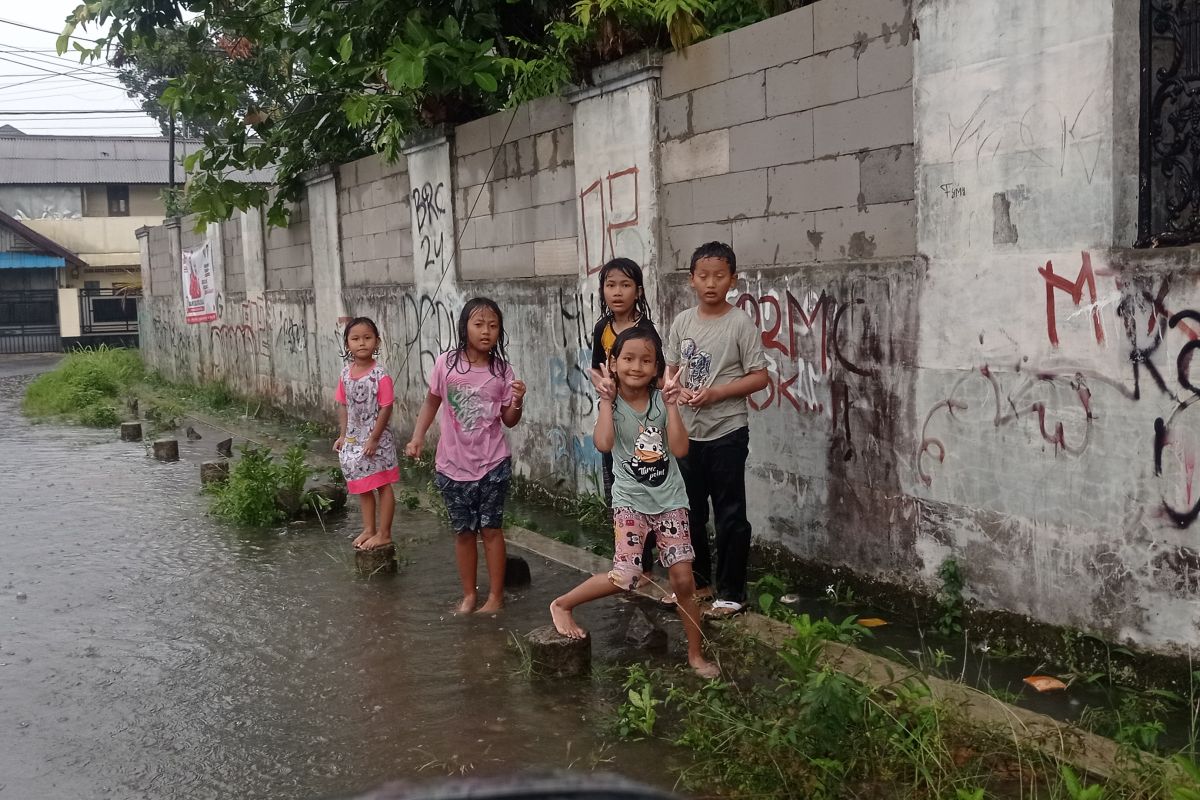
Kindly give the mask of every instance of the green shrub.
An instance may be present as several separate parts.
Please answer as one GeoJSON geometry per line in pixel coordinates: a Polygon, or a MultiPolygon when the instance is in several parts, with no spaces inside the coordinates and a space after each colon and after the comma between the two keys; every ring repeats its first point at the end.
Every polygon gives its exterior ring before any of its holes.
{"type": "Polygon", "coordinates": [[[241,450],[242,456],[234,465],[227,480],[210,486],[209,491],[215,496],[211,510],[214,514],[228,520],[254,526],[268,526],[282,521],[286,516],[276,503],[276,495],[280,488],[281,472],[268,449],[260,449],[244,446],[241,450]]]}
{"type": "Polygon", "coordinates": [[[24,412],[33,417],[62,417],[87,425],[99,427],[111,427],[120,421],[119,406],[133,385],[143,377],[144,370],[139,354],[132,350],[101,346],[77,350],[66,355],[55,369],[36,378],[27,389],[23,404],[24,412]]]}

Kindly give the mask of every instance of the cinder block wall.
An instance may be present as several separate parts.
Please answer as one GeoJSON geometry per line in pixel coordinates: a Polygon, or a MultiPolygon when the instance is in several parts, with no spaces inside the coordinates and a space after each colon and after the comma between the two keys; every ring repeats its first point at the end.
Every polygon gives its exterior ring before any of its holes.
{"type": "Polygon", "coordinates": [[[741,264],[761,266],[910,255],[916,252],[914,188],[911,12],[904,0],[827,0],[667,55],[663,66],[659,130],[664,194],[664,249],[674,268],[684,268],[694,246],[713,239],[732,242],[741,264]]]}
{"type": "Polygon", "coordinates": [[[410,185],[405,158],[401,157],[396,163],[386,164],[378,154],[336,167],[341,251],[346,286],[363,286],[408,283],[413,281],[410,199],[410,185]]]}
{"type": "Polygon", "coordinates": [[[151,264],[151,292],[153,296],[170,296],[178,293],[181,280],[179,270],[174,269],[170,252],[169,233],[165,226],[156,226],[148,229],[148,246],[151,264]]]}
{"type": "Polygon", "coordinates": [[[577,270],[575,185],[572,116],[570,105],[562,98],[546,98],[457,127],[454,137],[455,210],[459,243],[460,276],[466,280],[576,274],[577,270]]]}
{"type": "Polygon", "coordinates": [[[268,227],[265,236],[266,264],[266,289],[271,290],[287,290],[308,289],[313,286],[313,262],[307,203],[302,200],[292,207],[292,214],[287,228],[268,227]]]}
{"type": "Polygon", "coordinates": [[[224,264],[224,293],[229,294],[244,294],[246,289],[245,270],[245,262],[242,251],[241,216],[240,211],[221,227],[224,264]]]}

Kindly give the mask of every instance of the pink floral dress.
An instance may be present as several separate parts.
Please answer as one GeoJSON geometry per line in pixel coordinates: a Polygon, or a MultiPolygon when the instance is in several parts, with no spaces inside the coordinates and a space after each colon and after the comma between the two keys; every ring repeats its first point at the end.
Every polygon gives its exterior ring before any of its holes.
{"type": "Polygon", "coordinates": [[[394,439],[390,426],[383,428],[375,454],[369,457],[363,454],[363,449],[373,430],[383,408],[391,406],[394,401],[394,389],[392,380],[378,363],[374,363],[370,370],[358,377],[352,377],[353,363],[343,368],[335,396],[338,403],[346,406],[347,420],[346,436],[339,454],[341,467],[346,479],[348,492],[352,494],[362,494],[399,481],[398,462],[394,439]]]}

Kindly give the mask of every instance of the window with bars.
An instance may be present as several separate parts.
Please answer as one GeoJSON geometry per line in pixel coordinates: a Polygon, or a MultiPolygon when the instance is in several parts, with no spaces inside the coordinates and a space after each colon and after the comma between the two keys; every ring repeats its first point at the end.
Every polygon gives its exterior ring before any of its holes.
{"type": "Polygon", "coordinates": [[[1147,247],[1187,245],[1200,242],[1200,0],[1141,0],[1141,96],[1139,213],[1137,246],[1147,247]]]}

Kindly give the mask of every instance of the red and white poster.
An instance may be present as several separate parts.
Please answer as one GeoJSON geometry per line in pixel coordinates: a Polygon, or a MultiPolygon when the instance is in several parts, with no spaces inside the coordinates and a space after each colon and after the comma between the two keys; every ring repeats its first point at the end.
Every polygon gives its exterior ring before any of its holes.
{"type": "Polygon", "coordinates": [[[211,322],[217,318],[217,293],[213,272],[211,246],[207,241],[195,247],[184,249],[182,253],[182,275],[184,303],[186,311],[186,323],[191,324],[211,322]]]}

